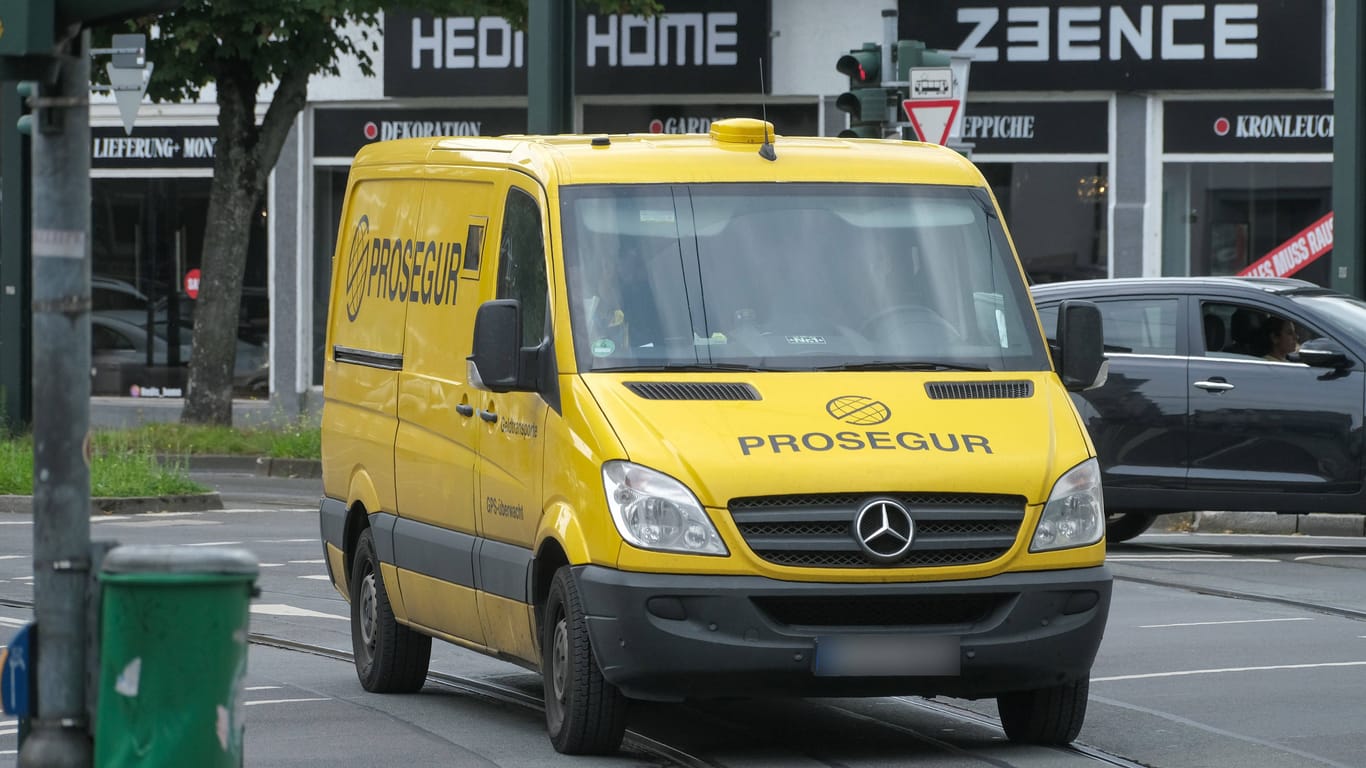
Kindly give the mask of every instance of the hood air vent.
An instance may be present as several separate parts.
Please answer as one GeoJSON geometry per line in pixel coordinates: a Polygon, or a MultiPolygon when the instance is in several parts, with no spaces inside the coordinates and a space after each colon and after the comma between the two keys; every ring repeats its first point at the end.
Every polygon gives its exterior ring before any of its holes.
{"type": "Polygon", "coordinates": [[[651,400],[724,401],[753,401],[762,400],[754,386],[742,383],[712,383],[690,382],[684,383],[656,382],[625,382],[625,386],[640,397],[651,400]]]}
{"type": "Polygon", "coordinates": [[[1027,380],[1015,381],[985,382],[932,382],[925,385],[926,391],[929,397],[936,400],[953,399],[1013,399],[1030,398],[1033,394],[1033,383],[1027,380]]]}

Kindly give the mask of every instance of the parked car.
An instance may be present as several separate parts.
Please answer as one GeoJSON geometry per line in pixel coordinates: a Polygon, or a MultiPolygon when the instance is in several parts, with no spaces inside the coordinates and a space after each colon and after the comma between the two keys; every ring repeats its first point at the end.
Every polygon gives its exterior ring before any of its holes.
{"type": "MultiPolygon", "coordinates": [[[[129,394],[132,386],[184,389],[188,364],[192,353],[192,327],[181,325],[178,365],[171,365],[166,322],[160,320],[153,325],[154,332],[148,335],[144,312],[125,310],[91,312],[91,344],[92,394],[129,394]],[[148,365],[148,343],[152,345],[152,365],[148,365]]],[[[268,388],[268,355],[266,347],[238,339],[233,380],[234,393],[240,396],[265,396],[268,388]]]]}
{"type": "Polygon", "coordinates": [[[1095,444],[1101,465],[1110,541],[1124,541],[1145,531],[1159,514],[1201,510],[1366,513],[1363,412],[1366,397],[1366,302],[1298,279],[1195,277],[1092,280],[1037,285],[1030,288],[1046,331],[1054,335],[1060,301],[1076,298],[1095,302],[1101,313],[1110,374],[1104,386],[1072,395],[1095,444]],[[1300,346],[1283,361],[1271,359],[1270,327],[1281,324],[1275,317],[1291,321],[1300,346]]]}

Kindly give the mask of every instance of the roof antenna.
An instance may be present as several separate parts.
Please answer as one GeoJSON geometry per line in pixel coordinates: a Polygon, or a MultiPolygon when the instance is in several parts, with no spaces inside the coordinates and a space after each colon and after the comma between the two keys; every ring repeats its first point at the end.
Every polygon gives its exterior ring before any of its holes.
{"type": "Polygon", "coordinates": [[[766,93],[764,85],[764,78],[763,59],[759,58],[759,74],[761,97],[761,106],[764,125],[764,140],[759,150],[759,155],[765,159],[771,161],[776,161],[776,151],[770,139],[768,128],[769,124],[767,120],[766,111],[766,93]]]}

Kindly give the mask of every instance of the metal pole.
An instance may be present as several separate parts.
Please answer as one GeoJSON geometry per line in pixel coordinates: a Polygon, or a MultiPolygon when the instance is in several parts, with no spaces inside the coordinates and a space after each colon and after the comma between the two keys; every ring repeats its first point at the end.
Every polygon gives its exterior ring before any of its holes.
{"type": "Polygon", "coordinates": [[[1357,2],[1338,2],[1335,13],[1334,112],[1333,208],[1334,212],[1334,248],[1330,256],[1332,269],[1330,284],[1334,289],[1360,297],[1366,295],[1366,274],[1363,270],[1363,227],[1362,216],[1366,209],[1366,141],[1362,132],[1366,125],[1366,55],[1358,44],[1366,30],[1366,14],[1357,2]]]}
{"type": "Polygon", "coordinates": [[[35,103],[32,148],[33,387],[34,393],[34,599],[37,630],[37,717],[19,755],[19,768],[86,767],[93,761],[86,697],[87,581],[90,571],[90,475],[88,449],[90,378],[90,221],[91,217],[88,36],[87,32],[65,46],[56,83],[40,85],[35,103]]]}
{"type": "MultiPolygon", "coordinates": [[[[882,10],[881,15],[883,23],[883,41],[881,49],[881,81],[890,81],[898,79],[894,54],[896,48],[898,31],[898,11],[892,8],[882,10]]],[[[899,99],[894,99],[893,103],[887,104],[886,117],[886,125],[893,127],[891,132],[884,130],[884,138],[889,136],[894,137],[899,136],[900,129],[894,126],[899,122],[899,99]]]]}
{"type": "Polygon", "coordinates": [[[528,83],[528,132],[534,134],[571,133],[574,128],[574,76],[575,66],[574,41],[576,16],[574,0],[530,0],[528,4],[528,56],[527,61],[528,83]]]}

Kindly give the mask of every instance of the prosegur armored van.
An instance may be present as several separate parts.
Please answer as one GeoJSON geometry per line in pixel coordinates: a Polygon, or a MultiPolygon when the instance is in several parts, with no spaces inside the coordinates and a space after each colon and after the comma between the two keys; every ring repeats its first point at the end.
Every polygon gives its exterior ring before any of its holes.
{"type": "Polygon", "coordinates": [[[720,120],[706,134],[416,139],[377,143],[360,151],[350,173],[333,271],[326,353],[321,529],[331,581],[350,601],[356,666],[365,690],[403,693],[423,687],[433,637],[517,662],[543,673],[549,736],[562,753],[612,752],[623,738],[626,702],[723,696],[936,694],[998,698],[1003,728],[1013,740],[1061,744],[1075,738],[1084,717],[1090,670],[1107,618],[1112,578],[1104,564],[1104,514],[1096,457],[1066,390],[1091,386],[1103,371],[1096,307],[1074,303],[1060,311],[1059,346],[1049,350],[997,206],[978,170],[962,156],[941,147],[896,141],[777,137],[759,120],[720,120]]]}

